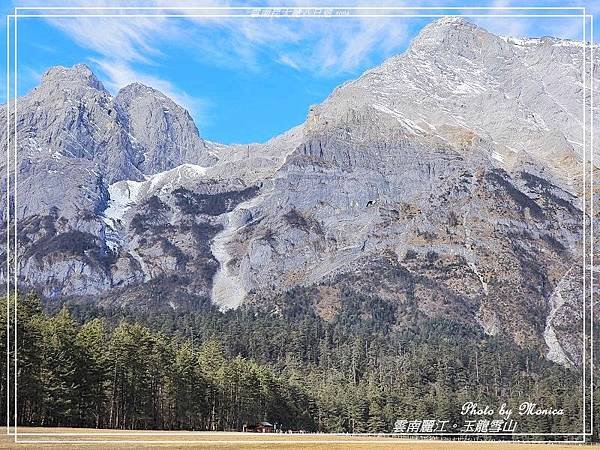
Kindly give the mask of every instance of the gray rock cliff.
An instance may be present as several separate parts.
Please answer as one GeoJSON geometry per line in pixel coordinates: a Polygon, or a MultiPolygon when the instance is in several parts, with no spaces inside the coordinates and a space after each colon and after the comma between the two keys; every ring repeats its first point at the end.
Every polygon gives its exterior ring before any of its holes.
{"type": "MultiPolygon", "coordinates": [[[[310,109],[305,123],[263,144],[225,146],[203,140],[189,114],[157,90],[138,84],[127,86],[113,98],[86,66],[49,69],[40,86],[18,101],[19,276],[23,286],[36,288],[49,298],[84,298],[110,305],[189,307],[207,297],[226,310],[247,302],[277,301],[278,295],[297,286],[318,286],[317,308],[335,310],[335,290],[342,286],[389,300],[400,310],[413,310],[431,317],[447,317],[479,326],[488,334],[506,334],[521,345],[544,349],[550,359],[565,365],[581,364],[582,219],[584,212],[583,161],[583,83],[581,43],[550,38],[522,39],[495,36],[463,19],[437,20],[423,29],[408,50],[336,89],[324,102],[310,109]]],[[[598,69],[587,70],[598,88],[598,69]]],[[[2,189],[6,192],[6,168],[4,164],[2,189]]],[[[6,120],[7,108],[1,107],[0,118],[6,120]]]]}

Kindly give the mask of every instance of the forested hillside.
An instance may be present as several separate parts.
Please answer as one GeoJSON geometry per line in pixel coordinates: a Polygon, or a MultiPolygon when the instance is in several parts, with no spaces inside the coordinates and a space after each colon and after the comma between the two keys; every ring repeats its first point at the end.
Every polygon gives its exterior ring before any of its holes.
{"type": "MultiPolygon", "coordinates": [[[[461,422],[460,406],[468,400],[497,406],[503,401],[515,406],[526,400],[566,410],[565,416],[519,419],[518,431],[544,432],[571,431],[581,422],[580,410],[580,373],[552,364],[533,351],[525,351],[500,338],[488,338],[479,331],[449,321],[417,319],[402,329],[381,329],[389,313],[383,300],[373,301],[367,306],[376,320],[351,314],[352,307],[327,322],[308,309],[297,308],[279,313],[248,307],[223,313],[208,303],[197,312],[178,315],[175,311],[143,317],[136,312],[96,310],[85,307],[65,307],[53,314],[44,312],[37,296],[20,297],[18,315],[19,423],[24,425],[77,426],[135,429],[241,430],[243,425],[265,420],[278,424],[282,429],[334,432],[392,432],[395,420],[435,418],[461,422]]],[[[2,385],[5,393],[6,361],[2,359],[2,385]]],[[[295,305],[302,305],[303,290],[297,290],[295,305]]],[[[0,339],[4,355],[6,339],[4,327],[0,339]]],[[[3,324],[7,304],[0,305],[3,324]]]]}

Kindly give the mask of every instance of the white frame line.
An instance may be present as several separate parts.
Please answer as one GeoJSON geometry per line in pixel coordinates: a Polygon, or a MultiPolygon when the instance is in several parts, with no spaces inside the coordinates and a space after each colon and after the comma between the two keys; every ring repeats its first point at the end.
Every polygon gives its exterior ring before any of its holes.
{"type": "Polygon", "coordinates": [[[17,43],[17,18],[15,15],[14,20],[14,53],[13,57],[14,67],[14,90],[13,94],[14,108],[14,160],[13,197],[14,235],[13,239],[14,243],[13,247],[14,251],[14,267],[13,271],[14,275],[14,365],[14,395],[14,426],[15,442],[17,442],[18,403],[17,388],[18,388],[17,379],[18,374],[17,369],[18,365],[17,350],[17,338],[18,340],[17,323],[18,297],[17,295],[18,267],[17,263],[18,259],[17,247],[18,243],[17,234],[18,219],[17,208],[17,163],[18,159],[17,132],[17,117],[18,81],[17,76],[18,56],[17,52],[18,48],[17,43]]]}
{"type": "MultiPolygon", "coordinates": [[[[566,14],[549,14],[544,15],[530,14],[375,14],[364,15],[360,14],[337,15],[333,14],[280,14],[276,15],[248,14],[241,15],[235,14],[220,15],[172,14],[18,14],[18,10],[33,10],[37,7],[15,7],[14,14],[7,16],[7,50],[9,46],[9,19],[14,18],[14,130],[15,134],[14,145],[14,157],[15,171],[13,183],[14,195],[14,264],[14,300],[15,304],[14,319],[15,323],[14,336],[15,353],[14,358],[15,369],[14,392],[14,433],[10,433],[9,414],[7,414],[7,434],[14,435],[17,443],[17,326],[17,285],[18,277],[17,256],[17,215],[16,211],[17,193],[17,99],[18,95],[17,72],[17,18],[46,17],[58,18],[75,17],[120,17],[175,17],[234,18],[238,17],[249,18],[320,18],[393,17],[418,17],[422,18],[445,17],[515,17],[519,18],[556,17],[583,17],[583,82],[584,114],[583,118],[584,134],[583,148],[584,152],[583,196],[584,208],[584,302],[583,313],[584,317],[583,384],[584,401],[583,410],[583,433],[427,433],[423,434],[419,433],[404,434],[400,433],[380,434],[378,435],[405,436],[462,436],[499,435],[548,436],[582,436],[584,441],[559,441],[563,443],[571,442],[578,443],[585,442],[585,437],[592,434],[593,430],[586,432],[585,375],[585,356],[586,352],[585,319],[585,233],[586,226],[585,211],[585,185],[586,180],[585,167],[586,160],[585,141],[586,128],[585,113],[585,86],[586,39],[586,18],[590,20],[593,31],[593,16],[585,13],[586,9],[582,7],[346,7],[183,7],[174,8],[156,7],[38,7],[42,10],[165,10],[245,10],[250,11],[259,10],[282,11],[330,10],[470,10],[579,10],[584,13],[580,15],[566,14]]],[[[77,443],[103,443],[106,441],[73,441],[77,443]]],[[[60,434],[28,433],[26,435],[46,435],[59,436],[60,434]]],[[[8,270],[7,266],[7,290],[10,292],[8,270]]],[[[593,254],[592,256],[591,279],[593,279],[593,254]]],[[[30,443],[46,443],[43,441],[24,441],[30,443]]],[[[9,130],[8,109],[7,111],[7,131],[9,130]]],[[[593,425],[593,406],[591,412],[591,422],[593,425]]],[[[589,378],[593,382],[593,369],[589,378]]],[[[90,436],[90,432],[77,435],[90,436]]],[[[58,442],[68,443],[67,441],[49,441],[53,443],[58,442]]],[[[590,45],[593,56],[593,40],[590,45]]],[[[7,247],[7,263],[10,254],[7,247]]],[[[7,343],[11,339],[7,331],[7,343]]],[[[10,203],[10,197],[7,189],[8,203],[10,203]]],[[[10,93],[7,89],[7,104],[10,93]]],[[[7,62],[11,61],[7,51],[7,62]]],[[[11,73],[7,63],[7,74],[11,73]]],[[[11,84],[7,76],[7,87],[11,84]]],[[[7,312],[9,309],[9,302],[7,297],[7,312]]],[[[7,413],[9,408],[7,391],[7,413]]],[[[127,435],[138,434],[138,430],[127,435]]],[[[533,441],[511,441],[515,442],[535,442],[533,441]]],[[[149,441],[153,443],[161,443],[161,441],[149,441]]],[[[7,242],[9,242],[9,233],[7,233],[7,242]]],[[[589,363],[593,368],[593,359],[589,363]]],[[[199,444],[204,441],[192,441],[199,444]]],[[[205,441],[211,444],[217,441],[205,441]]],[[[593,69],[593,59],[590,64],[593,69]]],[[[173,435],[168,430],[164,432],[173,435]]],[[[589,390],[593,391],[593,384],[589,390]]],[[[7,133],[7,142],[10,140],[7,133]]],[[[593,173],[593,164],[590,171],[593,173]]],[[[7,313],[7,325],[9,321],[7,313]]],[[[246,441],[234,441],[242,443],[246,441]]],[[[321,441],[325,443],[333,441],[321,441]]],[[[132,441],[139,443],[143,441],[132,441]]],[[[539,441],[546,443],[550,441],[539,441]]]]}
{"type": "Polygon", "coordinates": [[[590,218],[591,216],[590,225],[590,404],[592,407],[590,421],[590,432],[594,433],[594,16],[589,14],[590,20],[590,97],[590,218]]]}
{"type": "MultiPolygon", "coordinates": [[[[115,440],[103,441],[58,440],[29,440],[19,441],[19,443],[28,444],[32,443],[41,444],[66,444],[87,445],[112,443],[113,444],[131,444],[136,445],[145,444],[154,445],[169,444],[173,445],[214,444],[216,448],[220,445],[239,444],[253,444],[258,445],[265,444],[270,445],[293,444],[297,445],[310,444],[347,444],[351,446],[357,443],[382,444],[426,444],[431,445],[431,441],[422,439],[398,439],[395,441],[389,440],[371,440],[365,439],[363,440],[294,440],[289,441],[267,440],[209,440],[205,441],[191,440],[169,441],[149,440],[145,441],[141,440],[125,440],[119,441],[115,440]]],[[[568,444],[581,444],[584,442],[577,440],[551,441],[544,440],[512,441],[489,441],[476,440],[472,441],[460,441],[461,445],[466,444],[471,445],[491,444],[509,446],[517,443],[559,445],[568,444]]],[[[440,444],[448,441],[439,441],[440,444]]]]}
{"type": "Polygon", "coordinates": [[[196,14],[175,14],[134,14],[130,15],[122,14],[53,14],[49,15],[37,14],[26,14],[15,16],[21,18],[71,18],[92,17],[115,18],[148,18],[152,17],[171,18],[256,18],[273,19],[277,18],[288,19],[321,18],[337,18],[344,19],[360,17],[375,18],[431,18],[454,17],[471,17],[475,18],[496,17],[531,18],[556,17],[561,18],[577,18],[585,16],[575,14],[531,15],[485,14],[403,14],[399,15],[395,14],[372,14],[350,15],[322,14],[277,15],[272,15],[222,14],[208,15],[196,14]]]}
{"type": "Polygon", "coordinates": [[[350,6],[346,7],[342,6],[296,6],[292,7],[280,6],[207,6],[202,7],[190,6],[167,7],[159,6],[79,6],[72,7],[66,6],[19,6],[14,8],[15,12],[22,10],[133,10],[155,10],[159,11],[171,9],[178,10],[313,10],[317,9],[322,10],[334,9],[345,10],[447,10],[556,10],[577,10],[585,12],[586,8],[579,6],[553,7],[539,7],[532,6],[528,7],[510,6],[467,6],[463,7],[451,6],[444,7],[424,6],[420,7],[400,6],[350,6]]]}
{"type": "Polygon", "coordinates": [[[10,178],[11,174],[10,167],[10,75],[10,53],[9,49],[10,41],[10,16],[6,16],[6,95],[7,99],[6,144],[6,170],[7,174],[6,179],[6,222],[7,226],[6,235],[6,289],[7,293],[6,298],[6,420],[7,434],[10,434],[10,373],[11,369],[10,358],[10,283],[11,279],[10,272],[10,258],[11,254],[10,237],[10,178]]]}
{"type": "Polygon", "coordinates": [[[586,72],[586,59],[587,55],[585,41],[586,43],[586,15],[582,16],[583,35],[582,37],[584,45],[582,47],[583,56],[582,61],[582,80],[583,84],[582,95],[582,121],[584,125],[582,131],[583,165],[583,197],[582,202],[583,206],[582,211],[582,233],[583,231],[582,242],[583,252],[582,257],[583,261],[582,268],[583,304],[582,313],[583,317],[582,324],[582,338],[583,342],[582,357],[582,421],[584,433],[587,429],[586,424],[586,366],[585,362],[586,350],[586,325],[585,321],[586,317],[586,267],[585,263],[586,255],[586,237],[587,223],[586,200],[585,196],[586,188],[586,162],[587,158],[586,143],[586,72]]]}

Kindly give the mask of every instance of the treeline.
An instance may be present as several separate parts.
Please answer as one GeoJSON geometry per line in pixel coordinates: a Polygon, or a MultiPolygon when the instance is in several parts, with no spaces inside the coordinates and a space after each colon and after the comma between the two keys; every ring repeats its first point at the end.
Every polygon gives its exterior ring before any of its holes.
{"type": "MultiPolygon", "coordinates": [[[[243,425],[266,421],[279,424],[283,429],[332,432],[391,432],[397,419],[435,419],[461,423],[460,408],[468,400],[496,407],[504,401],[515,408],[522,400],[565,410],[565,416],[519,419],[519,430],[542,432],[572,432],[581,421],[581,399],[572,394],[579,391],[580,373],[551,364],[533,350],[524,350],[505,340],[483,336],[478,330],[444,320],[417,319],[401,328],[391,326],[393,311],[380,301],[353,298],[351,292],[335,319],[325,321],[303,306],[303,291],[297,291],[293,311],[276,312],[249,307],[222,313],[207,303],[200,312],[179,314],[175,311],[143,315],[133,311],[86,308],[64,308],[49,314],[43,311],[37,296],[20,298],[18,328],[18,422],[23,425],[68,426],[137,429],[239,430],[243,425]]],[[[5,360],[0,375],[5,393],[5,360]]],[[[7,341],[0,326],[0,347],[7,341]]],[[[5,305],[0,304],[0,316],[5,313],[5,305]]]]}
{"type": "MultiPolygon", "coordinates": [[[[213,340],[194,347],[189,340],[181,342],[139,324],[121,321],[112,330],[105,320],[98,318],[79,325],[65,307],[55,317],[44,314],[39,301],[34,295],[21,299],[18,308],[18,423],[25,425],[92,427],[134,429],[177,429],[218,430],[241,429],[244,423],[253,423],[274,417],[298,427],[314,427],[313,423],[299,411],[303,397],[295,385],[267,367],[239,357],[229,358],[219,343],[213,340]]],[[[6,349],[5,328],[0,338],[3,355],[6,349]]],[[[3,360],[3,392],[6,384],[6,366],[3,360]]],[[[0,307],[3,315],[6,309],[5,302],[0,307]]]]}

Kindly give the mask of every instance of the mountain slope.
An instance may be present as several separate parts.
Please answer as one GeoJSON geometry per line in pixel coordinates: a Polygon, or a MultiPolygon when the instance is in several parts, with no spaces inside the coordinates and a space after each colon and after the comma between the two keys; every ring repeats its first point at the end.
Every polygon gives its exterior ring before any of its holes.
{"type": "Polygon", "coordinates": [[[253,292],[258,301],[273,290],[281,291],[300,284],[347,282],[355,289],[390,298],[401,304],[414,300],[419,310],[432,317],[451,315],[482,326],[489,334],[509,333],[520,345],[551,348],[550,356],[563,363],[579,363],[581,350],[580,319],[571,314],[557,313],[555,298],[569,298],[558,309],[564,311],[581,311],[582,181],[581,130],[581,48],[572,42],[549,39],[523,41],[500,38],[459,19],[444,19],[424,28],[405,54],[392,58],[355,81],[342,85],[322,104],[313,108],[304,127],[305,139],[285,163],[248,213],[253,219],[229,237],[229,271],[240,292],[253,292]],[[383,255],[388,266],[409,273],[407,286],[382,281],[372,285],[369,264],[383,255]],[[564,346],[552,337],[555,324],[561,330],[564,346]],[[548,70],[548,59],[559,63],[560,70],[548,70]]]}
{"type": "Polygon", "coordinates": [[[120,90],[115,98],[115,105],[126,118],[126,127],[138,144],[144,149],[143,158],[139,165],[140,170],[146,174],[153,174],[171,169],[185,162],[206,166],[214,164],[216,158],[211,153],[207,144],[199,136],[198,131],[191,117],[187,111],[160,92],[138,83],[134,83],[120,90]]]}
{"type": "Polygon", "coordinates": [[[542,349],[555,361],[566,365],[581,364],[582,184],[582,48],[578,43],[550,38],[524,40],[498,37],[461,19],[442,19],[425,27],[408,50],[335,90],[325,102],[310,109],[305,123],[264,144],[225,146],[202,140],[187,112],[156,90],[136,83],[123,89],[114,99],[85,66],[50,69],[39,87],[19,102],[20,192],[29,192],[20,198],[20,278],[24,287],[34,287],[50,298],[68,298],[139,307],[189,308],[209,298],[226,310],[247,302],[272,304],[281,309],[284,293],[298,286],[313,286],[313,307],[324,315],[337,314],[339,289],[345,288],[390,302],[396,309],[397,327],[416,313],[435,318],[447,316],[484,329],[489,335],[506,334],[523,347],[542,349]]]}

